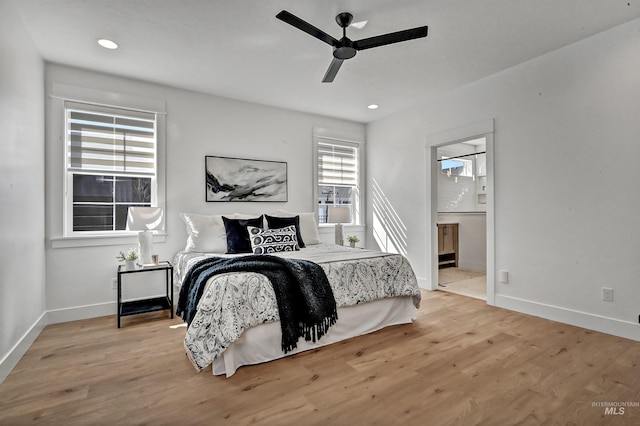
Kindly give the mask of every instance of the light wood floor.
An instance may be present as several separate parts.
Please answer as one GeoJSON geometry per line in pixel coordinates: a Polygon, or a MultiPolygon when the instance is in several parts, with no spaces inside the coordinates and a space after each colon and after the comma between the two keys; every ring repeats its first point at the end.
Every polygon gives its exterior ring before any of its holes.
{"type": "Polygon", "coordinates": [[[404,425],[639,424],[640,407],[626,407],[622,415],[607,414],[598,403],[640,402],[640,343],[491,307],[479,300],[444,292],[424,292],[423,305],[414,324],[397,326],[309,352],[257,366],[243,367],[230,379],[195,372],[181,348],[185,328],[169,328],[179,322],[159,313],[125,318],[120,331],[113,316],[47,326],[0,388],[0,425],[40,424],[55,425],[91,425],[140,424],[164,425],[231,424],[302,425],[404,425]]]}
{"type": "Polygon", "coordinates": [[[439,290],[445,291],[466,296],[472,297],[486,301],[486,276],[485,272],[468,270],[455,267],[457,268],[445,268],[439,270],[439,290]]]}

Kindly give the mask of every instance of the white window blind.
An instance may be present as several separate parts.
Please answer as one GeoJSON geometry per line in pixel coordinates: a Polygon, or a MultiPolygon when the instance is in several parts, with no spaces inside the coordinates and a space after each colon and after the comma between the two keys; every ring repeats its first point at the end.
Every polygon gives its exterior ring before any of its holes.
{"type": "Polygon", "coordinates": [[[128,208],[134,206],[150,207],[157,203],[156,114],[88,104],[65,102],[66,162],[66,187],[65,234],[125,231],[128,208]]]}
{"type": "Polygon", "coordinates": [[[67,155],[68,171],[90,171],[115,172],[119,174],[154,175],[155,171],[156,142],[155,115],[146,113],[137,113],[133,116],[132,112],[122,110],[122,114],[114,113],[104,113],[71,106],[66,108],[67,120],[67,138],[68,144],[67,155]]]}
{"type": "Polygon", "coordinates": [[[321,185],[334,185],[356,187],[358,186],[358,148],[354,145],[343,143],[332,143],[323,140],[318,142],[317,147],[318,153],[318,183],[321,185]]]}

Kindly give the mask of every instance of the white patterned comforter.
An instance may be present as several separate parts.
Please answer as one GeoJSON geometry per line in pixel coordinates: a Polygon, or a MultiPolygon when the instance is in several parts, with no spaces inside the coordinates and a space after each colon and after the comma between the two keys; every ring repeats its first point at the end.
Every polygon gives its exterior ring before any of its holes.
{"type": "MultiPolygon", "coordinates": [[[[215,358],[240,337],[245,329],[260,324],[279,320],[276,298],[269,280],[262,274],[248,272],[217,275],[210,279],[198,305],[198,310],[186,333],[184,344],[189,358],[197,370],[202,370],[212,363],[215,358]]],[[[387,297],[410,296],[416,309],[420,306],[420,292],[415,275],[408,261],[401,255],[323,244],[309,246],[299,251],[278,253],[282,257],[305,259],[320,264],[329,280],[338,307],[355,305],[387,297]]],[[[212,256],[233,256],[229,255],[179,252],[175,257],[175,282],[181,284],[188,268],[202,258],[212,256]]]]}

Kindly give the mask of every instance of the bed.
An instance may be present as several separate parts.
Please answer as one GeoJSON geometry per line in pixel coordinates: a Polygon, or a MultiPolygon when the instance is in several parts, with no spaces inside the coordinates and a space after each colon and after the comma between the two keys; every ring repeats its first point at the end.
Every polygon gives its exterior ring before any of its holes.
{"type": "MultiPolygon", "coordinates": [[[[393,325],[412,322],[420,305],[420,292],[415,275],[406,258],[401,255],[321,243],[317,235],[317,227],[308,215],[281,212],[282,217],[298,218],[297,235],[306,242],[304,248],[270,254],[286,259],[304,259],[319,265],[325,273],[334,296],[338,319],[318,341],[310,341],[300,338],[295,349],[284,353],[281,344],[280,318],[274,290],[267,276],[256,272],[236,272],[217,275],[207,280],[185,336],[184,345],[188,357],[196,370],[201,371],[211,365],[213,374],[231,376],[242,366],[266,362],[368,333],[393,325]]],[[[248,255],[246,253],[228,253],[223,251],[220,239],[224,239],[218,217],[209,220],[208,227],[193,223],[204,218],[197,215],[183,216],[189,235],[187,247],[174,256],[175,281],[180,287],[192,267],[209,258],[228,258],[248,255]],[[207,244],[203,244],[204,229],[210,227],[213,222],[215,230],[208,229],[207,244]],[[212,247],[213,240],[218,246],[212,247]]]]}

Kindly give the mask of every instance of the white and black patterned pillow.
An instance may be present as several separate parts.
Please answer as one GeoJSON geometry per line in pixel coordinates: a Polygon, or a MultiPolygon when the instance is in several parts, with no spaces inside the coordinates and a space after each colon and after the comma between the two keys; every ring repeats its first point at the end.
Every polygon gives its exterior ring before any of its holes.
{"type": "Polygon", "coordinates": [[[264,229],[251,226],[247,227],[251,244],[253,254],[266,254],[287,251],[296,251],[300,249],[298,243],[296,235],[296,227],[292,225],[283,228],[273,229],[264,229]]]}

